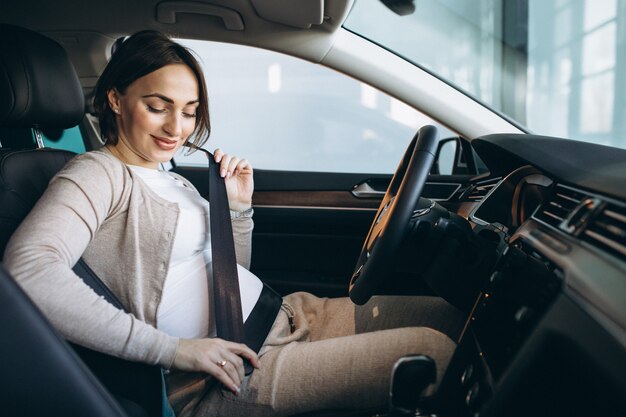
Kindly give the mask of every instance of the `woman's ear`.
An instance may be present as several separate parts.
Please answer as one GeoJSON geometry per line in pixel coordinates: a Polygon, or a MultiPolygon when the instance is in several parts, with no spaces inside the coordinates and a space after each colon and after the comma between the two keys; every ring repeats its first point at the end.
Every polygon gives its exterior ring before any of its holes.
{"type": "Polygon", "coordinates": [[[120,112],[120,96],[118,91],[114,88],[107,92],[107,95],[108,103],[111,109],[115,114],[119,114],[120,112]]]}

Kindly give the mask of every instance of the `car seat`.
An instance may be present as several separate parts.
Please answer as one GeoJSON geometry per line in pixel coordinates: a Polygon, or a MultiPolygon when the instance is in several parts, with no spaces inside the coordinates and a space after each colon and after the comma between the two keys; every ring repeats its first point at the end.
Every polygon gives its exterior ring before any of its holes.
{"type": "Polygon", "coordinates": [[[120,417],[127,416],[117,403],[81,361],[65,341],[59,336],[37,308],[4,269],[0,265],[0,315],[3,319],[0,328],[0,354],[3,359],[3,371],[0,375],[0,383],[3,393],[0,400],[1,415],[9,416],[65,416],[120,417]]]}
{"type": "MultiPolygon", "coordinates": [[[[4,251],[9,238],[43,193],[49,181],[75,154],[68,151],[44,148],[40,128],[67,128],[75,125],[82,119],[84,112],[84,102],[83,93],[76,73],[63,48],[53,40],[30,30],[6,24],[0,24],[0,146],[0,255],[4,251]],[[39,148],[32,149],[36,141],[39,148]],[[31,128],[36,140],[32,139],[31,128]]],[[[119,359],[77,346],[72,346],[105,386],[130,415],[141,416],[160,416],[162,411],[163,392],[160,368],[119,359]]],[[[122,309],[122,307],[81,259],[74,269],[94,290],[122,309]]],[[[75,359],[66,361],[66,365],[80,368],[85,366],[75,359]]],[[[3,337],[3,344],[13,345],[17,341],[3,337]]],[[[32,345],[26,348],[34,351],[45,346],[32,345]]],[[[42,326],[33,321],[32,326],[42,326]]],[[[6,386],[9,390],[13,394],[13,388],[6,386]]],[[[38,401],[36,396],[29,401],[38,401]]],[[[83,395],[78,389],[76,395],[83,395]]]]}

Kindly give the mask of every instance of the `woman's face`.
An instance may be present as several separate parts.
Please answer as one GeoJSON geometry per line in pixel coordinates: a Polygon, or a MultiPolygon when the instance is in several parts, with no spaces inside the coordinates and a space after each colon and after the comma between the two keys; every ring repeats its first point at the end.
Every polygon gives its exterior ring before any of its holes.
{"type": "Polygon", "coordinates": [[[109,90],[108,95],[109,103],[116,116],[118,132],[118,144],[108,146],[124,163],[157,169],[159,163],[169,161],[177,150],[194,130],[196,122],[196,111],[199,104],[199,91],[197,79],[189,67],[182,64],[175,64],[165,66],[136,80],[121,94],[116,90],[109,90]]]}

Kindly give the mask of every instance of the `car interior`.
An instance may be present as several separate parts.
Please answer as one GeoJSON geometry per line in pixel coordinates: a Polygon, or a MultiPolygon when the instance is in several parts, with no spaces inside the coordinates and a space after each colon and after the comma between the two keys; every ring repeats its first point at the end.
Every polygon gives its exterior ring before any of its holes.
{"type": "MultiPolygon", "coordinates": [[[[358,0],[206,0],[198,1],[156,0],[92,2],[25,0],[0,4],[0,253],[52,178],[74,155],[103,146],[90,100],[95,83],[119,39],[143,29],[158,29],[176,38],[250,46],[295,57],[310,65],[327,67],[381,91],[428,116],[430,121],[416,128],[393,173],[255,168],[253,253],[251,271],[283,295],[299,290],[330,297],[348,296],[358,305],[378,294],[439,296],[461,310],[468,317],[452,360],[436,393],[427,397],[420,394],[432,380],[433,362],[418,353],[399,361],[393,371],[389,404],[378,410],[326,410],[306,415],[571,416],[622,416],[626,414],[626,192],[626,149],[531,133],[527,128],[446,82],[436,74],[345,28],[345,22],[358,0]]],[[[0,403],[1,415],[154,416],[162,414],[162,373],[157,367],[123,361],[67,342],[60,336],[6,270],[0,266],[0,351],[5,362],[0,403]]],[[[176,157],[166,168],[187,178],[201,191],[208,188],[207,166],[182,163],[176,157]]],[[[123,310],[124,308],[81,260],[73,270],[98,293],[123,310]]],[[[421,2],[384,0],[384,5],[397,15],[413,14],[421,2]]]]}

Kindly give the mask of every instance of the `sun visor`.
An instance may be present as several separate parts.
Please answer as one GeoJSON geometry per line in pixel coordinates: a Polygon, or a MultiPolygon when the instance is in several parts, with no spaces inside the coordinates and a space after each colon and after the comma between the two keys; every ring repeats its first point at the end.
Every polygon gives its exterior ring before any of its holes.
{"type": "Polygon", "coordinates": [[[266,20],[298,28],[307,29],[314,25],[321,25],[324,20],[324,0],[251,0],[251,1],[259,16],[266,20]]]}

